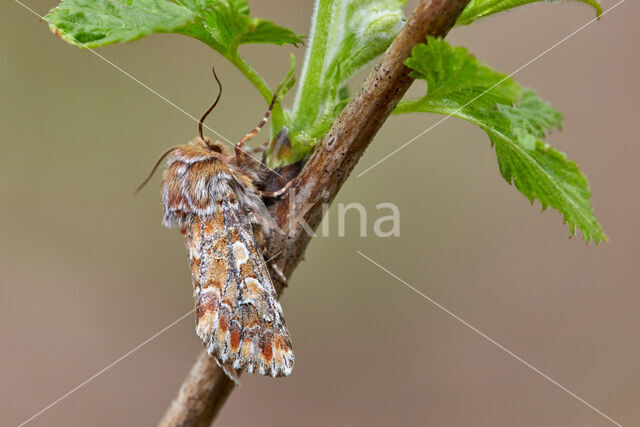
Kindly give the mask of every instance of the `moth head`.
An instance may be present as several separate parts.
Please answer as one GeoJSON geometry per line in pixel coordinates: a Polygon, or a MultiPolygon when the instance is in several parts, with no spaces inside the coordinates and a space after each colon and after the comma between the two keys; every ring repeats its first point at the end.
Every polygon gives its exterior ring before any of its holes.
{"type": "Polygon", "coordinates": [[[221,160],[225,160],[231,155],[230,151],[223,143],[219,141],[215,141],[210,138],[205,136],[206,137],[197,137],[193,140],[191,144],[199,149],[206,150],[211,156],[220,158],[221,160]]]}
{"type": "Polygon", "coordinates": [[[225,154],[225,150],[223,145],[222,143],[218,141],[214,141],[210,138],[208,137],[204,137],[203,141],[202,139],[204,148],[205,148],[212,152],[212,153],[225,154]]]}
{"type": "Polygon", "coordinates": [[[208,146],[209,149],[213,152],[222,154],[223,152],[223,150],[222,145],[216,142],[209,145],[208,146]]]}

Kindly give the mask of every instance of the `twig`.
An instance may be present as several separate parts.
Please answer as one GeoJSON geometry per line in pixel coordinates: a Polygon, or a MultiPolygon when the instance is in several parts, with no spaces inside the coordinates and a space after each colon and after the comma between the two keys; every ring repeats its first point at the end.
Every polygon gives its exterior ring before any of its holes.
{"type": "Polygon", "coordinates": [[[171,403],[160,424],[162,426],[208,426],[216,416],[231,392],[235,385],[204,350],[192,368],[187,378],[182,385],[175,400],[171,403]]]}
{"type": "MultiPolygon", "coordinates": [[[[278,268],[289,278],[302,259],[306,248],[312,236],[306,231],[305,224],[314,231],[321,221],[323,213],[322,204],[331,202],[384,122],[413,82],[408,69],[404,64],[416,44],[426,42],[427,35],[444,37],[453,26],[469,0],[422,0],[417,7],[397,37],[368,76],[364,83],[340,115],[293,183],[289,192],[270,209],[284,233],[276,233],[269,236],[267,254],[280,254],[277,259],[278,268]]],[[[208,354],[203,351],[159,425],[163,426],[209,426],[223,405],[234,386],[208,354]]],[[[276,276],[273,281],[279,294],[282,290],[283,285],[276,276]]]]}

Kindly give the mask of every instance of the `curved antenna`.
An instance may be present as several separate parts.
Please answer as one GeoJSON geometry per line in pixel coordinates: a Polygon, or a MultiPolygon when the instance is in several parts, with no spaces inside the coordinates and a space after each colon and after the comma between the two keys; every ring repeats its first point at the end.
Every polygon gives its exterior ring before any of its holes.
{"type": "Polygon", "coordinates": [[[151,171],[146,178],[136,189],[133,194],[136,195],[150,180],[159,166],[166,156],[170,154],[173,151],[178,148],[178,146],[174,146],[165,151],[158,159],[153,167],[151,171]]]}
{"type": "Polygon", "coordinates": [[[210,113],[215,107],[219,101],[222,93],[222,85],[217,75],[214,67],[212,67],[213,74],[216,81],[219,87],[219,91],[217,96],[213,104],[208,108],[200,119],[198,127],[199,133],[200,138],[204,141],[203,130],[202,131],[204,121],[210,113]]]}

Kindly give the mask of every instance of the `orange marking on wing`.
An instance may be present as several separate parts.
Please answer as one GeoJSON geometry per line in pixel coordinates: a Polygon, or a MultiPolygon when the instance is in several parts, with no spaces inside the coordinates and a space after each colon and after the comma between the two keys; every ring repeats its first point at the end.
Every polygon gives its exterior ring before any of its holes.
{"type": "Polygon", "coordinates": [[[203,293],[199,298],[199,303],[197,308],[198,312],[205,313],[214,313],[217,311],[218,301],[215,295],[211,293],[203,293]]]}
{"type": "Polygon", "coordinates": [[[269,363],[270,363],[272,359],[273,355],[273,351],[271,341],[269,341],[265,336],[265,341],[263,341],[262,353],[268,364],[269,363]]]}
{"type": "Polygon", "coordinates": [[[204,223],[204,234],[208,237],[212,235],[216,232],[219,227],[219,224],[217,224],[212,220],[209,218],[207,218],[204,223]]]}
{"type": "Polygon", "coordinates": [[[233,352],[237,351],[240,345],[241,338],[240,337],[240,332],[239,330],[234,328],[230,332],[230,347],[233,352]]]}
{"type": "Polygon", "coordinates": [[[219,325],[219,330],[225,334],[228,329],[228,319],[226,315],[221,314],[219,317],[218,321],[219,325]]]}

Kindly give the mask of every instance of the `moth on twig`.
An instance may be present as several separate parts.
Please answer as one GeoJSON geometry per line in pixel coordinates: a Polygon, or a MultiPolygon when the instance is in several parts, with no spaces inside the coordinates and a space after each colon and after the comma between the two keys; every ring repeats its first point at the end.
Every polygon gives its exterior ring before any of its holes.
{"type": "Polygon", "coordinates": [[[262,165],[242,148],[244,143],[253,138],[267,121],[277,97],[276,93],[262,121],[236,144],[234,154],[221,144],[202,135],[202,123],[219,101],[222,87],[214,69],[214,76],[219,86],[219,93],[215,101],[199,121],[199,136],[190,143],[171,148],[159,160],[156,166],[168,155],[167,166],[162,177],[163,223],[166,227],[178,226],[185,238],[194,289],[197,322],[196,331],[206,348],[229,377],[238,383],[237,369],[276,377],[289,375],[295,363],[290,336],[261,249],[264,242],[263,232],[268,232],[275,226],[260,196],[273,197],[281,192],[263,194],[256,188],[261,178],[262,165]]]}

